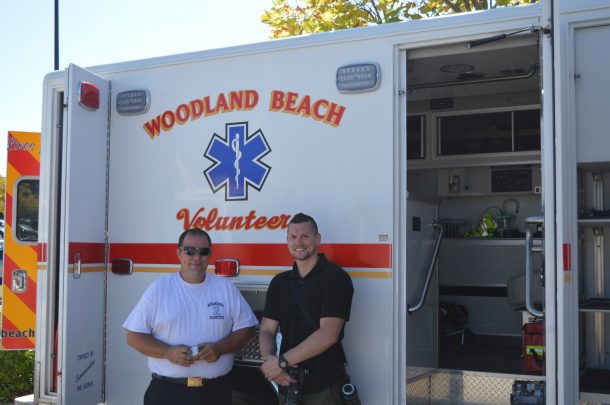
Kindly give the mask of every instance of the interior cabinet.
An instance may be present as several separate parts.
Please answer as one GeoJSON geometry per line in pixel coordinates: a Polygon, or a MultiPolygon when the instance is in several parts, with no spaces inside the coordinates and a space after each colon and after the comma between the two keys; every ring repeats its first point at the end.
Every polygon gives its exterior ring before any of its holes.
{"type": "Polygon", "coordinates": [[[579,319],[581,362],[581,400],[589,399],[597,402],[604,398],[603,402],[610,400],[610,389],[607,382],[610,377],[610,358],[607,354],[610,344],[608,340],[610,336],[610,318],[610,274],[606,276],[606,268],[610,265],[605,257],[605,251],[610,249],[610,210],[606,210],[605,198],[610,190],[610,169],[580,169],[579,176],[579,281],[579,309],[580,315],[579,319]]]}

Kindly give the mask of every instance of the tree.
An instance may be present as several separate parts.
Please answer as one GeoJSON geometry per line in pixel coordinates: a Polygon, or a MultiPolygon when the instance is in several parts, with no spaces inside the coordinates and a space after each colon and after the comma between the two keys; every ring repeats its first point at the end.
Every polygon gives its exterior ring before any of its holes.
{"type": "Polygon", "coordinates": [[[2,176],[0,176],[0,212],[1,218],[4,218],[5,208],[5,187],[6,178],[2,176]]]}
{"type": "MultiPolygon", "coordinates": [[[[270,26],[272,30],[271,38],[279,38],[310,33],[330,31],[364,26],[372,24],[380,24],[439,15],[484,9],[488,9],[488,0],[293,0],[273,0],[273,5],[270,10],[266,10],[261,18],[262,22],[270,26]]],[[[504,6],[512,6],[535,2],[538,0],[494,0],[495,7],[504,6]]]]}
{"type": "MultiPolygon", "coordinates": [[[[422,0],[419,5],[418,8],[421,14],[427,16],[435,16],[445,14],[465,12],[479,10],[483,10],[489,8],[489,2],[486,0],[422,0]]],[[[538,0],[490,0],[495,7],[515,6],[537,2],[538,0]]]]}

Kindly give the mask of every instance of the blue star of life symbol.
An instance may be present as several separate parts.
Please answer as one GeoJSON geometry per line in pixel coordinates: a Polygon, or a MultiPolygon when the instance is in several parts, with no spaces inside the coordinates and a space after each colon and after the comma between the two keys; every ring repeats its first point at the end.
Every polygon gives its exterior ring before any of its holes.
{"type": "Polygon", "coordinates": [[[214,134],[204,154],[204,156],[214,163],[204,171],[207,180],[214,193],[225,187],[225,200],[247,200],[249,186],[254,187],[257,191],[261,190],[270,171],[271,167],[261,161],[271,150],[261,130],[257,130],[254,134],[248,136],[248,122],[226,123],[225,137],[214,134]]]}

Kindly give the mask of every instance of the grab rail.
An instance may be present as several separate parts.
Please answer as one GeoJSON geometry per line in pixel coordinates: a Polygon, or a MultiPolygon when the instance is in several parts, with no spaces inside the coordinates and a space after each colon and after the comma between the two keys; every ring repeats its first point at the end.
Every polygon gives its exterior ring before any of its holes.
{"type": "Polygon", "coordinates": [[[414,306],[407,305],[407,313],[410,315],[416,312],[422,308],[426,299],[435,265],[440,245],[444,231],[443,227],[440,224],[433,220],[432,227],[439,230],[439,231],[428,272],[418,303],[414,306]]]}
{"type": "Polygon", "coordinates": [[[542,247],[533,247],[532,238],[533,240],[532,231],[532,225],[541,225],[545,222],[543,217],[528,217],[525,222],[526,226],[526,236],[525,240],[526,258],[526,267],[525,275],[526,279],[525,286],[525,294],[526,308],[529,313],[535,317],[540,318],[544,317],[544,312],[535,308],[532,302],[532,293],[531,278],[533,273],[532,266],[532,253],[542,253],[542,247]]]}

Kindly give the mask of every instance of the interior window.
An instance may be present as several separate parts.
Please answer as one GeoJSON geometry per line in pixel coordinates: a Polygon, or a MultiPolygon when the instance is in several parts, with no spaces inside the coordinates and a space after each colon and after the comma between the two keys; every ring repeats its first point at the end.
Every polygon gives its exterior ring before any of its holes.
{"type": "Polygon", "coordinates": [[[16,216],[16,220],[15,231],[16,237],[19,241],[30,242],[36,242],[38,239],[38,215],[39,193],[39,180],[26,179],[19,182],[17,187],[16,216]]]}

